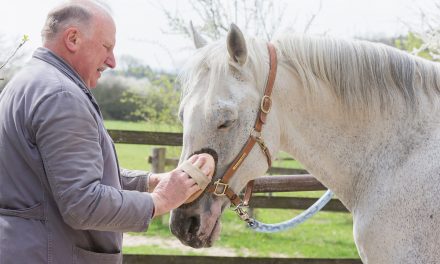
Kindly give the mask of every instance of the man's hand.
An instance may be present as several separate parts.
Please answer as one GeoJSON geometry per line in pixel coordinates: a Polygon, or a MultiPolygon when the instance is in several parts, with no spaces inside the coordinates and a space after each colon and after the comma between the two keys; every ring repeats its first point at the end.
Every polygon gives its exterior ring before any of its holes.
{"type": "MultiPolygon", "coordinates": [[[[198,191],[200,191],[200,187],[196,183],[188,174],[178,169],[176,169],[168,173],[158,174],[154,174],[150,176],[149,185],[149,190],[153,190],[152,196],[155,207],[155,216],[164,214],[180,206],[192,195],[198,191]]],[[[193,165],[199,168],[206,175],[211,179],[214,171],[215,165],[214,160],[211,155],[203,153],[192,156],[189,160],[193,165]]]]}

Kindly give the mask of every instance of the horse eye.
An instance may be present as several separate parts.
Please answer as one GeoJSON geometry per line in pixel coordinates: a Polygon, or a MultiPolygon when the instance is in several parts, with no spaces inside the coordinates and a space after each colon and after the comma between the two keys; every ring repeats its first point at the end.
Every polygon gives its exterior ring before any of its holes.
{"type": "Polygon", "coordinates": [[[219,130],[223,130],[228,128],[232,126],[235,122],[235,120],[228,120],[226,121],[220,125],[218,127],[219,130]]]}

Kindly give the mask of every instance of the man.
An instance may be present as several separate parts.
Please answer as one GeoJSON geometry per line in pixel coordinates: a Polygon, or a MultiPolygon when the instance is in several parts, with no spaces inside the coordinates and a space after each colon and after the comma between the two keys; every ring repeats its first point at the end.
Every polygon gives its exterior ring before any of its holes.
{"type": "MultiPolygon", "coordinates": [[[[145,231],[153,215],[160,215],[180,206],[183,202],[200,189],[193,179],[179,169],[159,176],[144,172],[120,169],[112,141],[105,129],[98,105],[89,89],[94,87],[103,71],[116,66],[113,50],[115,43],[115,24],[109,13],[98,3],[86,0],[69,2],[50,11],[42,31],[43,47],[36,50],[31,60],[9,83],[0,96],[0,263],[121,263],[122,231],[145,231]]],[[[194,166],[201,169],[205,175],[212,175],[214,164],[207,156],[195,155],[190,160],[194,166]]]]}

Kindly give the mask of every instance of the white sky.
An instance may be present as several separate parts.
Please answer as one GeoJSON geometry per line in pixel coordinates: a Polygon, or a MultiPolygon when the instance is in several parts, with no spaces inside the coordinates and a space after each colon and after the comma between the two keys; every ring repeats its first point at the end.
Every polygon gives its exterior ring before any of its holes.
{"type": "MultiPolygon", "coordinates": [[[[154,68],[159,68],[176,71],[178,67],[191,53],[192,42],[188,39],[162,33],[168,29],[166,20],[158,7],[159,3],[173,11],[178,3],[180,10],[188,10],[188,0],[140,0],[104,0],[112,8],[117,26],[117,43],[115,51],[117,57],[126,54],[131,55],[154,68]]],[[[432,4],[437,0],[322,0],[322,7],[309,33],[324,33],[344,37],[359,36],[363,37],[394,36],[405,32],[409,29],[403,22],[415,27],[419,22],[417,10],[432,4]]],[[[40,45],[40,31],[48,11],[62,1],[58,0],[0,0],[0,37],[0,41],[6,41],[10,43],[18,43],[24,33],[30,36],[30,41],[26,44],[26,48],[29,52],[40,45]]],[[[320,0],[290,0],[285,13],[285,19],[301,28],[301,22],[308,18],[317,11],[320,0]]],[[[191,19],[191,13],[184,13],[185,19],[191,19]]],[[[0,58],[7,57],[4,53],[0,51],[0,58]]]]}

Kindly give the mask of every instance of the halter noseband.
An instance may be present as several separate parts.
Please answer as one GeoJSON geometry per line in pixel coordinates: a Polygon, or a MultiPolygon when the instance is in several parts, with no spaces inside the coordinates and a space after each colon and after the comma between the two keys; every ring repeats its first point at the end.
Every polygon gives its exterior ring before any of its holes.
{"type": "Polygon", "coordinates": [[[233,162],[228,168],[223,176],[212,184],[207,187],[207,191],[218,196],[227,196],[236,207],[235,211],[243,220],[247,221],[249,218],[246,212],[241,208],[244,206],[248,206],[249,201],[252,194],[252,190],[254,181],[250,181],[247,185],[245,195],[243,200],[231,189],[228,183],[250,152],[255,144],[258,143],[258,144],[266,156],[268,165],[271,168],[271,156],[269,150],[265,144],[261,134],[262,126],[266,123],[267,115],[271,111],[272,101],[271,96],[276,76],[277,68],[277,59],[275,47],[270,43],[267,44],[269,54],[270,66],[268,77],[264,94],[261,100],[260,107],[254,127],[250,134],[248,141],[237,156],[233,162]]]}

